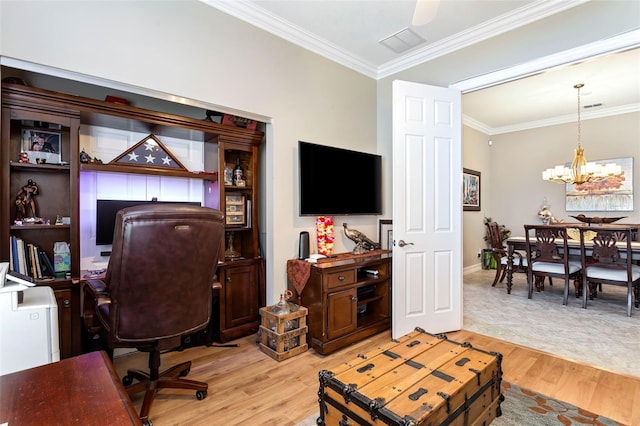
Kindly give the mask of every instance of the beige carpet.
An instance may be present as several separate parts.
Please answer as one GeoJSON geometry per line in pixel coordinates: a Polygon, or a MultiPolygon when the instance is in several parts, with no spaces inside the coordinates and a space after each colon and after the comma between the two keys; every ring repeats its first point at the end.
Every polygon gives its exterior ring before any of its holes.
{"type": "Polygon", "coordinates": [[[497,338],[617,372],[640,376],[640,363],[637,358],[640,353],[640,309],[633,308],[632,317],[626,317],[626,288],[615,286],[605,286],[596,300],[589,301],[587,309],[582,308],[581,299],[575,299],[572,284],[568,306],[562,306],[563,283],[554,279],[554,286],[545,285],[545,292],[534,292],[532,299],[527,299],[526,274],[514,273],[514,284],[511,295],[506,293],[506,280],[492,288],[491,283],[495,274],[494,270],[484,270],[464,275],[464,329],[497,338]]]}

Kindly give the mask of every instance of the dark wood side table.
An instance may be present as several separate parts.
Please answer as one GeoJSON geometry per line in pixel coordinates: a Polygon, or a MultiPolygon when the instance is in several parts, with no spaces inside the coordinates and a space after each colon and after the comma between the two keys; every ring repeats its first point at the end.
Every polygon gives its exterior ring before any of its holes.
{"type": "Polygon", "coordinates": [[[53,424],[67,425],[76,424],[90,425],[94,424],[141,425],[138,415],[113,366],[105,352],[99,351],[65,359],[61,361],[5,375],[0,376],[0,424],[17,425],[23,426],[53,424]]]}

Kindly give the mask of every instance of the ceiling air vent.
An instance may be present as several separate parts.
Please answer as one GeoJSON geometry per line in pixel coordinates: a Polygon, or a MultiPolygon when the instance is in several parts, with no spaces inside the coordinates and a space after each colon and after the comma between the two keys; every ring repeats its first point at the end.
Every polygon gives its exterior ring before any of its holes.
{"type": "Polygon", "coordinates": [[[379,41],[382,44],[396,53],[403,53],[427,41],[408,28],[404,28],[396,33],[379,41]]]}

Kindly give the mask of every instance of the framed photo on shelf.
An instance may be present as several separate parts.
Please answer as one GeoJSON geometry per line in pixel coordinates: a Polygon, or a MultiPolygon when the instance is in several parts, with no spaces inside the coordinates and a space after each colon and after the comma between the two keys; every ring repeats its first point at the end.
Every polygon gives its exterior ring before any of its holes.
{"type": "Polygon", "coordinates": [[[245,196],[240,194],[225,194],[225,223],[228,225],[236,225],[243,226],[247,224],[246,203],[245,196]]]}
{"type": "Polygon", "coordinates": [[[463,211],[481,211],[481,173],[473,170],[464,168],[463,171],[463,211]]]}
{"type": "Polygon", "coordinates": [[[27,153],[30,163],[39,164],[46,163],[57,164],[61,164],[61,134],[42,130],[22,129],[22,142],[21,151],[27,153]]]}
{"type": "Polygon", "coordinates": [[[380,219],[379,222],[379,239],[380,249],[387,250],[393,250],[393,239],[392,224],[392,220],[388,219],[380,219]]]}

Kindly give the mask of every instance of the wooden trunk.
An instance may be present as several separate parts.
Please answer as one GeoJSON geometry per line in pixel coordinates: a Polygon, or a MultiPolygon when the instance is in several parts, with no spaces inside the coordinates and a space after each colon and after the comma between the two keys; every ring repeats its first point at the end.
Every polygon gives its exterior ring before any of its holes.
{"type": "Polygon", "coordinates": [[[502,354],[474,349],[470,344],[451,341],[444,336],[431,334],[417,328],[413,332],[345,363],[333,371],[322,370],[319,374],[320,388],[319,392],[320,416],[317,424],[346,426],[352,425],[488,425],[496,417],[501,416],[500,405],[503,398],[500,391],[502,373],[501,366],[502,354]]]}

